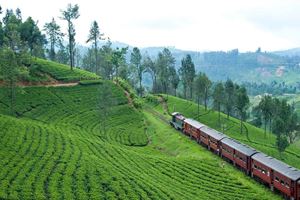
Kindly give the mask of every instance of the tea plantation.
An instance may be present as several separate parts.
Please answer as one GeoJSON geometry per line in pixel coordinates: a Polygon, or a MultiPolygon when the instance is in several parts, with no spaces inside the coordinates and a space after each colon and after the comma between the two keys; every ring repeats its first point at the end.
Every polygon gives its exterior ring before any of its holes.
{"type": "MultiPolygon", "coordinates": [[[[18,91],[15,117],[9,115],[9,105],[5,89],[0,87],[0,199],[280,199],[280,197],[270,192],[268,188],[260,185],[219,158],[164,123],[146,110],[138,110],[128,105],[128,101],[122,88],[108,81],[102,81],[95,84],[84,84],[71,87],[26,87],[18,91]],[[110,113],[108,120],[109,130],[105,133],[101,131],[97,102],[99,91],[106,85],[111,85],[115,105],[110,113]]],[[[177,99],[179,112],[184,108],[177,99]]],[[[173,103],[171,97],[169,103],[173,103]]]]}

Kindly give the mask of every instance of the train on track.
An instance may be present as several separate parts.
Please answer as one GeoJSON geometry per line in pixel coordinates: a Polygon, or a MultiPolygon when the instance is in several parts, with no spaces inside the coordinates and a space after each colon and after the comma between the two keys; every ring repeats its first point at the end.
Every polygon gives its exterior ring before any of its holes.
{"type": "Polygon", "coordinates": [[[181,114],[177,112],[173,112],[170,123],[173,127],[194,139],[205,147],[223,158],[256,180],[270,187],[271,191],[278,191],[283,195],[285,199],[294,200],[300,200],[300,170],[290,166],[276,159],[254,149],[231,138],[226,135],[211,128],[193,119],[186,118],[181,114]]]}

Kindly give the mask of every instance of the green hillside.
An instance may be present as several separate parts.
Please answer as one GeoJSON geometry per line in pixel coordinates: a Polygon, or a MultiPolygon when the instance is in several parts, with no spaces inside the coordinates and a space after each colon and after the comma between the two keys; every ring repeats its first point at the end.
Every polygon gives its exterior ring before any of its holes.
{"type": "Polygon", "coordinates": [[[0,199],[280,199],[267,188],[260,185],[219,158],[172,128],[157,118],[147,110],[137,110],[128,105],[128,101],[121,88],[108,81],[102,81],[101,84],[81,85],[70,87],[26,87],[17,94],[16,117],[9,116],[8,101],[5,95],[5,88],[0,88],[0,169],[0,199]],[[108,120],[110,128],[107,133],[100,132],[97,104],[98,93],[106,84],[111,86],[116,104],[113,108],[108,120]]]}
{"type": "MultiPolygon", "coordinates": [[[[300,146],[298,142],[289,146],[286,150],[281,158],[275,145],[275,141],[276,137],[271,133],[267,133],[266,139],[264,136],[264,131],[258,128],[247,123],[244,124],[248,130],[248,138],[246,133],[240,134],[240,124],[239,120],[231,117],[228,120],[226,115],[221,114],[221,118],[226,127],[220,128],[218,122],[218,113],[212,110],[205,111],[203,106],[200,106],[200,116],[201,117],[197,118],[197,104],[190,101],[171,96],[165,97],[167,100],[167,104],[170,112],[176,111],[181,113],[188,117],[196,119],[205,124],[211,127],[223,132],[223,128],[225,129],[224,133],[231,137],[236,139],[252,147],[276,158],[280,159],[289,164],[300,169],[300,146]]],[[[161,104],[151,104],[153,108],[167,116],[167,114],[162,108],[161,104]]]]}

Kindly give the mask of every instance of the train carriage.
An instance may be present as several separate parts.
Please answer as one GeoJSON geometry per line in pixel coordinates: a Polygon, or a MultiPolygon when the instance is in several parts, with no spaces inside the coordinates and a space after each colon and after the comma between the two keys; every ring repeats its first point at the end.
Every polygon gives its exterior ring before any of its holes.
{"type": "Polygon", "coordinates": [[[207,136],[208,140],[208,147],[211,151],[212,150],[218,154],[219,154],[220,150],[220,141],[227,136],[224,134],[206,126],[205,126],[200,129],[201,133],[200,133],[201,135],[204,134],[207,136]]]}
{"type": "Polygon", "coordinates": [[[259,178],[266,183],[270,185],[272,189],[275,188],[283,194],[291,199],[300,200],[300,187],[299,189],[300,172],[299,170],[288,165],[276,159],[266,155],[267,154],[259,153],[252,156],[251,161],[252,159],[252,165],[251,174],[259,178]]]}
{"type": "Polygon", "coordinates": [[[184,133],[188,135],[193,138],[199,142],[200,136],[200,128],[204,127],[205,125],[195,120],[191,119],[190,120],[189,118],[184,120],[184,133]]]}
{"type": "Polygon", "coordinates": [[[172,116],[172,120],[170,122],[171,125],[178,130],[183,130],[185,117],[179,113],[177,112],[175,112],[171,114],[172,116]]]}
{"type": "Polygon", "coordinates": [[[239,167],[243,170],[248,174],[250,173],[251,167],[251,156],[257,153],[258,153],[255,149],[251,148],[244,144],[238,142],[230,138],[225,138],[221,140],[221,154],[224,158],[225,157],[231,161],[235,165],[239,167]]]}

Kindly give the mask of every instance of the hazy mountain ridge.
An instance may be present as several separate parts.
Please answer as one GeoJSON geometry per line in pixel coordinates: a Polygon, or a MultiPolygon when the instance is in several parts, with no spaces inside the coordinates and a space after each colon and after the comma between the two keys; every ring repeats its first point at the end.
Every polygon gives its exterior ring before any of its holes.
{"type": "MultiPolygon", "coordinates": [[[[174,47],[166,47],[170,50],[176,61],[176,68],[178,69],[181,64],[181,59],[188,54],[191,55],[197,71],[204,71],[213,81],[225,80],[230,78],[238,82],[260,82],[269,83],[273,81],[284,82],[295,85],[298,81],[294,75],[300,75],[300,69],[299,65],[300,61],[300,48],[290,49],[284,51],[264,52],[241,52],[237,49],[229,51],[214,51],[204,52],[180,50],[174,47]]],[[[154,60],[158,53],[164,49],[165,47],[146,47],[144,48],[140,48],[142,54],[150,56],[154,60]]],[[[129,47],[127,58],[129,63],[130,54],[133,46],[121,42],[113,41],[112,44],[112,48],[116,48],[129,47]]],[[[86,52],[88,46],[80,46],[81,52],[86,52]]],[[[104,45],[106,41],[101,41],[100,46],[104,45]]]]}

